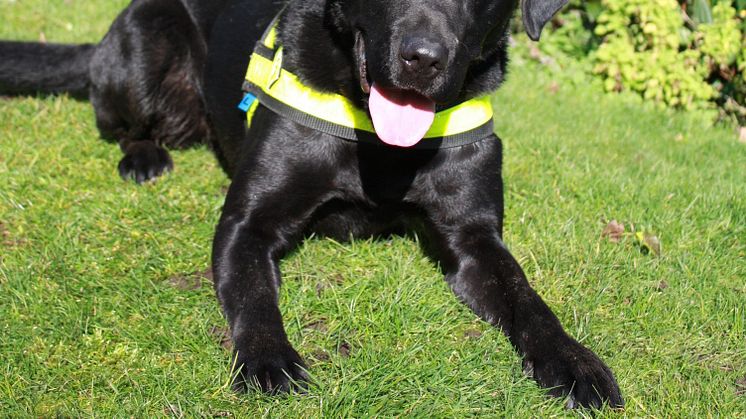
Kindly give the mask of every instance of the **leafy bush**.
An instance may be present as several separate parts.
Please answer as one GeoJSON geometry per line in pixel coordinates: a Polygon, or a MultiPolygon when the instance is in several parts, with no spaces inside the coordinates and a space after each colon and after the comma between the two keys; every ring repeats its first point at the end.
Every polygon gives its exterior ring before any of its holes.
{"type": "Polygon", "coordinates": [[[557,18],[540,48],[550,55],[560,54],[587,62],[587,71],[601,78],[607,91],[632,91],[663,106],[711,111],[746,123],[746,0],[721,0],[712,5],[709,0],[594,0],[588,1],[572,0],[569,9],[557,18]]]}

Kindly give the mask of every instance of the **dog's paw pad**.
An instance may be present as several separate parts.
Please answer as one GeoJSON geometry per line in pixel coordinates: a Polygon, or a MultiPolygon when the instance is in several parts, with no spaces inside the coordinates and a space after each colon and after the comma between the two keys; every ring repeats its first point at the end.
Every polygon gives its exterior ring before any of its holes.
{"type": "Polygon", "coordinates": [[[118,168],[120,176],[126,180],[131,179],[140,184],[156,178],[173,169],[173,162],[168,152],[163,148],[150,141],[141,141],[132,144],[127,148],[126,153],[119,163],[118,168]]]}

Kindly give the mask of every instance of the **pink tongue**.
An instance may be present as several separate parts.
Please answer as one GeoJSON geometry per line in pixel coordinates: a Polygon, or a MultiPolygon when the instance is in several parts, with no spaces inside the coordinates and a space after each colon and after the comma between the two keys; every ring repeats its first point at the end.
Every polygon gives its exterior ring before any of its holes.
{"type": "Polygon", "coordinates": [[[369,100],[369,108],[376,133],[381,140],[387,144],[402,147],[410,147],[418,143],[426,134],[433,122],[435,114],[435,103],[419,95],[399,90],[379,88],[374,82],[371,88],[369,100]]]}

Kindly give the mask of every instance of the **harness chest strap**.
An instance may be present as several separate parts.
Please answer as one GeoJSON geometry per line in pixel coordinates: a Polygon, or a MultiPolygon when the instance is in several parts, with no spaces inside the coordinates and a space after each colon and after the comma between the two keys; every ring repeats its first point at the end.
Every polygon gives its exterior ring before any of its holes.
{"type": "MultiPolygon", "coordinates": [[[[251,57],[243,89],[247,94],[239,107],[246,112],[249,123],[259,102],[274,112],[290,119],[297,123],[347,140],[380,143],[369,116],[345,97],[337,94],[318,91],[302,83],[297,76],[282,68],[283,50],[282,46],[276,47],[276,20],[257,44],[251,57]]],[[[412,148],[443,148],[456,147],[476,142],[493,133],[493,112],[489,95],[472,99],[450,108],[436,113],[433,123],[423,140],[412,148]]]]}

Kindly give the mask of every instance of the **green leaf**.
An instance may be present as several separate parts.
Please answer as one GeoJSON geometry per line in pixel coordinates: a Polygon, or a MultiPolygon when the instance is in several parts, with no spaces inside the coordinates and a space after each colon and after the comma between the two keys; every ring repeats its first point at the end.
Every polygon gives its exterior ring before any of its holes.
{"type": "Polygon", "coordinates": [[[713,20],[711,11],[710,0],[693,0],[692,11],[692,18],[697,24],[708,23],[712,23],[713,20]]]}
{"type": "MultiPolygon", "coordinates": [[[[595,22],[599,16],[604,10],[604,7],[600,0],[596,0],[594,1],[589,1],[585,4],[586,12],[588,17],[591,22],[595,22]]],[[[742,1],[746,2],[746,0],[742,1]]]]}

